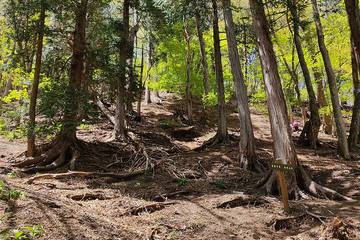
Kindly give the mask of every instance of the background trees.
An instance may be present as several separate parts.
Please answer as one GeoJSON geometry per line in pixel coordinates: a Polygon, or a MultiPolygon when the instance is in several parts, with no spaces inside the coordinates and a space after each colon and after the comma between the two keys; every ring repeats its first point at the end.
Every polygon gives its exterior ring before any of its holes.
{"type": "MultiPolygon", "coordinates": [[[[27,132],[29,137],[28,155],[34,155],[35,134],[42,140],[53,137],[53,146],[61,151],[50,151],[43,165],[51,164],[52,160],[75,155],[77,145],[76,133],[80,124],[97,122],[102,113],[106,115],[114,126],[114,137],[120,140],[126,139],[134,121],[140,121],[142,95],[148,103],[152,93],[169,92],[180,94],[186,118],[181,124],[189,125],[197,123],[198,117],[192,110],[199,103],[203,109],[217,107],[217,143],[224,143],[228,138],[226,113],[235,111],[228,103],[236,95],[240,123],[240,159],[244,167],[254,171],[257,167],[255,142],[250,115],[250,105],[262,110],[267,102],[276,157],[298,165],[288,120],[304,117],[309,109],[309,120],[302,133],[314,149],[319,144],[320,116],[324,116],[325,133],[330,134],[331,116],[335,122],[340,150],[345,159],[350,159],[349,147],[356,149],[359,134],[358,53],[358,32],[359,10],[357,1],[334,2],[330,5],[315,1],[301,1],[291,0],[262,2],[257,0],[245,1],[194,1],[112,0],[92,1],[88,0],[66,1],[34,0],[24,1],[6,0],[1,7],[0,64],[1,116],[0,129],[3,133],[18,137],[27,132]],[[137,114],[132,108],[136,98],[138,102],[137,114]],[[347,125],[351,122],[350,135],[347,142],[347,125]],[[353,106],[352,115],[348,105],[353,106]]],[[[161,95],[154,94],[152,101],[161,103],[161,95]]]]}

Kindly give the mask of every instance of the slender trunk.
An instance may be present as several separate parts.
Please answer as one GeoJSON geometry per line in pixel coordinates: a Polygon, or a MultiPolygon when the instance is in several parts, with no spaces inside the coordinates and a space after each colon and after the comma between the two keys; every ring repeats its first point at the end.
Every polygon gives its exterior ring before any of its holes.
{"type": "Polygon", "coordinates": [[[130,114],[134,112],[132,104],[135,100],[135,94],[137,90],[136,81],[136,77],[135,72],[134,63],[136,60],[136,58],[134,58],[134,51],[135,43],[135,39],[137,36],[137,34],[139,26],[137,23],[136,25],[132,27],[130,32],[129,33],[129,39],[128,44],[129,44],[127,64],[128,71],[129,87],[128,87],[126,103],[127,105],[127,112],[130,114]]]}
{"type": "MultiPolygon", "coordinates": [[[[8,94],[12,87],[12,78],[9,78],[6,82],[3,92],[1,93],[3,97],[7,95],[9,95],[8,94]]],[[[13,56],[14,56],[16,48],[16,42],[14,42],[13,45],[11,53],[4,59],[3,65],[6,66],[13,56]]],[[[2,69],[0,69],[0,83],[2,80],[2,69]]]]}
{"type": "Polygon", "coordinates": [[[208,63],[207,65],[206,52],[205,43],[201,26],[201,18],[199,13],[196,13],[195,17],[196,23],[197,32],[200,48],[201,60],[203,76],[204,94],[207,95],[208,95],[210,90],[209,82],[208,63]]]}
{"type": "Polygon", "coordinates": [[[357,143],[358,142],[360,126],[360,84],[359,80],[360,60],[360,14],[358,0],[345,0],[346,9],[348,16],[349,23],[351,32],[352,46],[352,68],[353,76],[354,98],[354,102],[352,119],[350,129],[350,134],[348,140],[350,150],[353,150],[357,143]]]}
{"type": "MultiPolygon", "coordinates": [[[[322,78],[322,74],[321,72],[317,67],[313,67],[314,78],[316,82],[317,86],[317,95],[319,104],[321,108],[325,108],[328,107],[327,99],[326,98],[324,86],[322,78]]],[[[324,129],[325,134],[331,135],[332,133],[332,117],[328,113],[324,113],[323,118],[324,129]]]]}
{"type": "Polygon", "coordinates": [[[187,115],[188,119],[190,124],[191,124],[193,119],[192,114],[192,104],[191,85],[191,62],[192,54],[190,42],[191,41],[191,37],[190,35],[187,21],[185,19],[184,24],[184,34],[186,45],[186,97],[187,115]]]}
{"type": "Polygon", "coordinates": [[[221,55],[220,40],[219,36],[218,15],[217,2],[216,0],[212,0],[213,14],[213,31],[214,47],[214,51],[216,78],[217,87],[218,107],[218,124],[217,137],[219,142],[224,142],[227,138],[227,124],[226,120],[225,99],[225,95],[224,84],[222,64],[221,55]]]}
{"type": "Polygon", "coordinates": [[[354,148],[357,144],[359,139],[360,123],[360,87],[359,74],[359,70],[358,59],[357,59],[354,46],[352,46],[351,58],[352,60],[352,75],[353,79],[354,97],[354,102],[352,111],[353,111],[348,140],[350,150],[354,150],[354,148]]]}
{"type": "Polygon", "coordinates": [[[43,0],[41,2],[41,9],[38,27],[39,29],[37,43],[37,47],[35,67],[34,80],[32,86],[30,101],[29,112],[29,124],[28,128],[27,151],[27,156],[34,156],[36,151],[35,146],[35,128],[36,120],[35,122],[36,114],[36,105],[39,85],[40,79],[42,59],[43,40],[46,14],[45,5],[45,1],[43,0]]]}
{"type": "Polygon", "coordinates": [[[63,132],[64,139],[69,140],[76,139],[76,129],[78,121],[78,113],[80,100],[81,82],[83,78],[84,66],[85,59],[86,39],[86,30],[87,12],[88,0],[81,0],[77,5],[75,11],[75,27],[72,52],[73,51],[71,63],[69,83],[67,93],[68,95],[67,100],[65,107],[65,111],[63,127],[63,132]]]}
{"type": "Polygon", "coordinates": [[[140,118],[141,116],[141,104],[142,100],[143,86],[143,79],[144,61],[144,47],[142,44],[141,53],[141,62],[140,69],[139,86],[138,96],[137,107],[137,113],[140,118]]]}
{"type": "Polygon", "coordinates": [[[305,127],[301,136],[307,135],[308,140],[313,148],[315,148],[318,140],[318,135],[321,123],[319,113],[319,108],[317,103],[316,98],[315,92],[313,88],[310,74],[305,58],[302,46],[301,41],[299,30],[299,24],[300,20],[298,14],[296,3],[296,0],[290,0],[290,11],[292,16],[293,26],[294,41],[296,48],[299,61],[301,67],[305,82],[309,98],[309,105],[311,115],[310,115],[308,132],[305,133],[305,127]]]}
{"type": "Polygon", "coordinates": [[[126,135],[126,113],[125,109],[126,101],[126,88],[125,90],[126,82],[126,74],[127,60],[129,53],[129,20],[130,0],[124,0],[123,5],[123,15],[122,26],[120,30],[120,37],[121,37],[119,49],[119,77],[117,81],[116,96],[116,104],[115,117],[116,121],[114,127],[115,134],[115,138],[124,138],[126,135]]]}
{"type": "Polygon", "coordinates": [[[325,42],[324,38],[323,31],[318,9],[317,2],[316,0],[311,0],[312,5],[313,9],[314,19],[316,26],[319,47],[323,58],[331,95],[331,99],[333,108],[333,112],[336,125],[337,132],[338,138],[338,142],[342,156],[346,159],[350,159],[350,157],[347,139],[345,126],[343,118],[341,111],[341,107],[340,103],[338,90],[336,81],[336,77],[333,69],[325,42]]]}
{"type": "Polygon", "coordinates": [[[151,92],[149,88],[148,84],[150,80],[150,68],[152,67],[153,61],[152,57],[153,51],[153,46],[151,42],[151,39],[149,39],[149,51],[148,55],[147,72],[147,76],[145,80],[145,104],[147,105],[151,103],[152,103],[151,96],[151,92]]]}
{"type": "Polygon", "coordinates": [[[243,168],[251,170],[255,170],[256,159],[255,146],[255,137],[254,137],[248,101],[247,88],[243,74],[241,68],[235,33],[234,32],[234,26],[232,12],[230,8],[230,0],[223,0],[224,14],[227,38],[228,48],[229,52],[229,56],[237,100],[238,110],[239,108],[240,130],[240,143],[239,145],[240,161],[243,168]]]}

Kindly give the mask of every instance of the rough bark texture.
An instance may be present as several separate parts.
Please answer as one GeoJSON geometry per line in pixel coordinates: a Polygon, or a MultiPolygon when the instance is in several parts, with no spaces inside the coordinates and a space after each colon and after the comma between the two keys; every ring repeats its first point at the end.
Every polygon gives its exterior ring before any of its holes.
{"type": "Polygon", "coordinates": [[[239,148],[240,158],[240,162],[243,168],[250,170],[256,170],[256,163],[255,140],[250,114],[250,111],[248,101],[247,88],[243,74],[241,69],[239,53],[238,52],[236,39],[234,31],[234,26],[232,12],[230,8],[231,6],[230,0],[223,0],[224,14],[227,38],[229,52],[229,56],[237,100],[238,110],[239,108],[240,130],[240,141],[239,148]]]}
{"type": "Polygon", "coordinates": [[[76,16],[75,22],[75,27],[73,45],[73,54],[71,62],[70,79],[67,94],[68,92],[68,100],[66,104],[65,109],[63,129],[63,134],[70,139],[76,139],[76,130],[78,119],[78,114],[80,98],[81,84],[83,78],[84,66],[85,51],[86,45],[86,31],[87,9],[88,0],[81,0],[77,5],[75,12],[76,16]]]}
{"type": "Polygon", "coordinates": [[[204,93],[206,95],[208,95],[209,91],[210,91],[209,80],[208,66],[206,58],[206,54],[205,43],[203,36],[203,33],[201,27],[201,18],[199,13],[196,13],[195,17],[196,23],[197,32],[200,48],[201,60],[203,77],[204,93]]]}
{"type": "MultiPolygon", "coordinates": [[[[274,149],[274,158],[280,160],[285,164],[292,164],[295,170],[287,172],[286,176],[289,187],[289,193],[291,198],[300,198],[303,194],[303,190],[315,196],[322,197],[349,199],[330,189],[321,186],[314,182],[303,169],[298,160],[294,145],[292,141],[287,114],[285,100],[278,71],[276,59],[272,44],[270,37],[268,25],[263,5],[262,0],[249,0],[253,21],[254,29],[257,37],[257,41],[263,73],[270,117],[271,131],[273,139],[274,149]]],[[[276,182],[276,173],[272,170],[263,180],[259,185],[265,188],[268,193],[279,193],[276,182]]]]}
{"type": "Polygon", "coordinates": [[[350,129],[350,134],[348,140],[350,150],[355,147],[358,141],[360,126],[360,84],[359,80],[360,58],[360,14],[358,0],[345,0],[346,9],[348,16],[349,23],[351,32],[352,52],[352,72],[353,76],[354,98],[354,102],[352,119],[350,129]]]}
{"type": "Polygon", "coordinates": [[[216,0],[212,0],[213,14],[213,27],[214,49],[215,61],[216,81],[217,85],[218,105],[218,123],[217,138],[218,142],[224,142],[227,138],[227,124],[226,120],[225,99],[225,93],[224,86],[223,73],[221,57],[220,40],[219,36],[218,15],[217,2],[216,0]]]}
{"type": "Polygon", "coordinates": [[[125,138],[126,134],[126,113],[125,109],[126,101],[126,88],[125,90],[126,82],[126,72],[127,60],[129,53],[129,20],[130,0],[124,0],[123,5],[123,16],[122,25],[120,31],[120,38],[121,36],[119,51],[119,56],[120,60],[119,65],[119,77],[117,81],[116,92],[116,108],[115,113],[116,123],[114,126],[115,138],[125,138]]]}
{"type": "Polygon", "coordinates": [[[331,95],[331,99],[333,108],[334,119],[336,124],[338,139],[339,148],[342,156],[346,159],[350,159],[350,157],[347,139],[345,126],[343,118],[341,111],[341,107],[339,97],[335,73],[334,73],[327,48],[325,44],[322,25],[321,22],[318,9],[317,2],[316,0],[311,0],[313,11],[314,19],[316,26],[318,41],[318,43],[323,59],[327,76],[330,91],[331,95]]]}
{"type": "Polygon", "coordinates": [[[321,123],[319,113],[319,108],[316,100],[316,96],[313,88],[310,74],[305,58],[302,46],[301,41],[299,30],[300,24],[299,26],[300,21],[297,9],[296,0],[289,0],[289,6],[292,18],[293,23],[293,27],[294,41],[296,48],[299,61],[301,67],[305,82],[309,98],[309,108],[311,113],[309,121],[309,128],[307,132],[305,132],[305,127],[300,137],[304,142],[305,136],[313,148],[316,148],[316,144],[318,140],[318,135],[321,123]]]}
{"type": "Polygon", "coordinates": [[[193,119],[192,112],[192,104],[191,85],[191,64],[192,52],[190,43],[191,39],[191,36],[189,30],[187,21],[185,19],[184,26],[184,34],[186,45],[186,99],[187,115],[189,123],[191,124],[193,119]]]}
{"type": "Polygon", "coordinates": [[[29,112],[29,120],[27,146],[27,156],[34,156],[36,151],[35,146],[35,129],[36,105],[40,78],[42,59],[43,42],[45,22],[45,4],[44,0],[41,3],[41,10],[39,19],[38,30],[37,47],[35,67],[34,78],[32,86],[30,101],[29,112]]]}

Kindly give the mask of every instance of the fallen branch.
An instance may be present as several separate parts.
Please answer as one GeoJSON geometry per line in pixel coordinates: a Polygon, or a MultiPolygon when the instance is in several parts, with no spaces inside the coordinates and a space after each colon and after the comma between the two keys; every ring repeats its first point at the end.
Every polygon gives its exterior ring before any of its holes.
{"type": "Polygon", "coordinates": [[[118,180],[125,181],[130,180],[143,174],[146,173],[146,170],[140,170],[125,174],[106,173],[92,172],[86,172],[70,171],[66,173],[52,174],[44,174],[32,177],[28,179],[25,183],[30,184],[37,180],[46,179],[61,179],[74,177],[83,178],[88,178],[105,177],[112,178],[118,180]]]}
{"type": "Polygon", "coordinates": [[[155,201],[159,202],[164,201],[165,201],[169,198],[174,197],[181,195],[185,195],[190,194],[190,191],[184,190],[180,190],[182,191],[176,191],[176,192],[160,194],[158,195],[153,197],[152,200],[155,201]]]}
{"type": "Polygon", "coordinates": [[[121,216],[130,215],[138,215],[144,212],[148,213],[152,213],[163,209],[167,206],[176,204],[176,202],[170,202],[166,203],[157,203],[143,206],[137,207],[132,207],[121,215],[121,216]]]}

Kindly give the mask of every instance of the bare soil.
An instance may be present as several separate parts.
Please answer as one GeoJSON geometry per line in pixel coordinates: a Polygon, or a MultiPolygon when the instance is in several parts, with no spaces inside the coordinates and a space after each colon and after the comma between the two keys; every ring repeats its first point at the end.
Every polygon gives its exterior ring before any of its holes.
{"type": "MultiPolygon", "coordinates": [[[[187,125],[179,123],[177,113],[181,112],[183,103],[173,95],[164,94],[162,102],[144,106],[142,122],[132,122],[131,126],[147,148],[166,153],[164,167],[156,167],[151,171],[130,181],[117,181],[107,178],[85,178],[41,179],[29,184],[25,182],[34,175],[25,175],[11,165],[19,160],[18,156],[25,150],[25,144],[21,142],[10,142],[0,137],[0,177],[11,188],[23,191],[26,196],[16,201],[0,201],[0,231],[4,229],[17,229],[25,226],[41,224],[45,231],[40,239],[56,240],[77,239],[210,239],[360,239],[360,153],[353,155],[359,159],[350,162],[344,161],[338,156],[336,148],[336,139],[323,134],[319,135],[322,145],[316,152],[312,149],[297,145],[297,150],[300,160],[316,181],[356,200],[352,202],[339,202],[312,198],[290,202],[291,214],[284,214],[281,201],[275,196],[267,196],[254,187],[262,176],[241,170],[237,158],[238,141],[230,141],[225,145],[210,147],[201,151],[193,151],[215,134],[216,110],[206,110],[206,116],[210,120],[203,122],[204,114],[200,106],[196,106],[196,123],[193,128],[186,129],[187,125]],[[177,138],[177,128],[190,132],[177,138]],[[11,177],[11,172],[16,172],[18,177],[11,177]],[[341,235],[346,230],[347,238],[341,235]]],[[[94,158],[91,153],[82,155],[75,167],[79,171],[123,173],[129,170],[125,150],[120,153],[111,155],[105,152],[102,158],[94,158]]],[[[255,129],[259,158],[265,161],[272,161],[272,140],[267,116],[253,109],[252,118],[255,129]]],[[[97,146],[100,142],[113,145],[124,146],[111,140],[111,127],[104,118],[104,123],[93,125],[87,130],[79,130],[78,135],[79,139],[97,146]]],[[[233,106],[228,106],[230,133],[238,137],[238,120],[233,106]]],[[[66,172],[68,168],[64,167],[53,173],[66,172]]],[[[295,142],[298,135],[294,133],[295,142]]]]}

